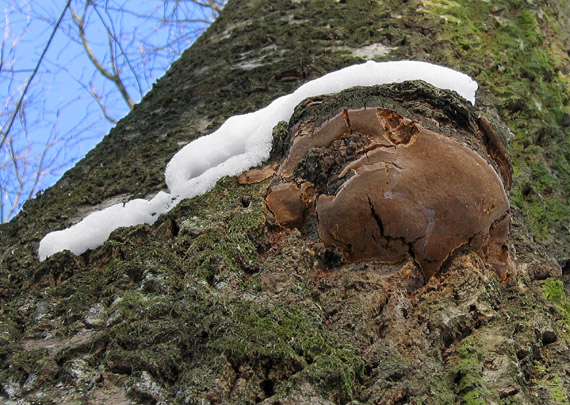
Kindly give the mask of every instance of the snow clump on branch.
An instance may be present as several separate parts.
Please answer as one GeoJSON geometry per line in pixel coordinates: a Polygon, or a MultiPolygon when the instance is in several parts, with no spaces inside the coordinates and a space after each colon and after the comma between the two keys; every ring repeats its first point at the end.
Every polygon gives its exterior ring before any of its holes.
{"type": "Polygon", "coordinates": [[[171,210],[182,200],[200,195],[212,189],[217,180],[225,176],[234,176],[260,164],[268,159],[271,149],[273,127],[280,121],[288,121],[297,105],[306,98],[337,92],[356,86],[369,86],[403,82],[410,80],[423,80],[438,88],[453,90],[473,104],[478,85],[470,76],[454,70],[425,62],[411,61],[377,62],[370,61],[363,64],[350,66],[306,83],[290,94],[276,99],[266,107],[254,112],[230,117],[219,129],[209,135],[196,139],[177,152],[168,164],[165,173],[169,193],[161,191],[152,200],[136,199],[123,204],[117,204],[91,214],[78,223],[64,230],[49,233],[40,243],[38,254],[41,261],[58,252],[68,250],[78,255],[89,249],[95,249],[105,242],[113,230],[122,227],[143,224],[152,225],[160,215],[171,210]]]}

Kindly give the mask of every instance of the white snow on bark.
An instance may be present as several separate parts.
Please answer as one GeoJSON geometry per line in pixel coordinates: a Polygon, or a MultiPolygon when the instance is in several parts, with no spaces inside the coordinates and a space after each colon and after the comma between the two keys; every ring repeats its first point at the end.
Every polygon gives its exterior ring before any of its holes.
{"type": "Polygon", "coordinates": [[[363,64],[350,66],[304,84],[291,94],[280,97],[264,108],[254,112],[231,117],[216,131],[193,141],[176,153],[166,167],[165,176],[169,192],[159,192],[152,200],[136,199],[124,204],[117,204],[91,214],[78,223],[64,230],[49,233],[40,243],[38,255],[41,260],[63,250],[69,250],[76,255],[98,247],[105,242],[112,231],[120,227],[154,223],[160,214],[166,213],[178,204],[182,199],[191,198],[211,190],[220,177],[237,175],[264,162],[269,156],[272,140],[272,129],[280,120],[289,121],[296,105],[306,98],[337,92],[356,86],[369,86],[415,80],[423,80],[439,88],[453,90],[473,104],[478,85],[473,79],[464,74],[451,69],[424,62],[411,61],[379,62],[370,61],[363,64]]]}

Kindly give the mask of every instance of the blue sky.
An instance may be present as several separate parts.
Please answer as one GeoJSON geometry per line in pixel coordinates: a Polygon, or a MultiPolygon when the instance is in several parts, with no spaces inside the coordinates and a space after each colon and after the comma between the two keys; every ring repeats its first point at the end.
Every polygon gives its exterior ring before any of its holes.
{"type": "MultiPolygon", "coordinates": [[[[12,205],[19,207],[34,185],[30,180],[22,188],[15,174],[13,162],[15,156],[20,178],[33,179],[36,168],[43,156],[43,168],[36,191],[49,187],[101,140],[114,124],[130,110],[116,85],[99,73],[88,57],[79,37],[77,27],[68,8],[56,34],[24,99],[24,114],[19,114],[9,134],[12,138],[11,151],[6,143],[0,152],[0,189],[2,205],[1,219],[5,220],[10,214],[12,205]],[[101,106],[105,106],[106,119],[101,106]]],[[[94,0],[95,7],[88,7],[85,16],[85,36],[94,56],[106,70],[112,71],[110,43],[114,44],[115,63],[120,69],[120,76],[132,101],[137,103],[179,55],[209,24],[213,17],[211,10],[198,7],[188,1],[180,2],[173,0],[94,0]],[[164,23],[174,19],[177,23],[164,23]]],[[[3,17],[0,26],[4,35],[0,76],[0,95],[3,102],[0,120],[3,134],[18,100],[66,4],[65,0],[0,0],[3,17]]],[[[71,1],[71,7],[80,19],[83,15],[85,1],[71,1]]]]}

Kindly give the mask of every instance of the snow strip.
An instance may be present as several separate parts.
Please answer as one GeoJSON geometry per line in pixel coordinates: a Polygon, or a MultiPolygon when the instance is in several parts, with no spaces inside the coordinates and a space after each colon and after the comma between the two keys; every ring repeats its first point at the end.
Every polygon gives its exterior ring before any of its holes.
{"type": "Polygon", "coordinates": [[[451,69],[424,62],[411,61],[379,62],[368,61],[362,64],[350,66],[304,84],[291,94],[278,98],[266,107],[254,112],[230,117],[219,129],[209,135],[196,139],[177,152],[168,164],[165,171],[166,183],[170,192],[159,192],[152,200],[136,199],[124,204],[117,204],[91,214],[78,223],[64,230],[49,233],[41,240],[38,253],[40,261],[62,250],[68,250],[77,255],[100,246],[105,242],[112,231],[120,227],[154,223],[160,214],[168,212],[184,199],[191,198],[211,190],[218,179],[224,176],[234,176],[260,164],[269,157],[272,141],[272,129],[280,120],[288,121],[297,105],[306,98],[331,93],[336,93],[355,86],[370,86],[414,80],[423,80],[439,88],[453,90],[473,104],[478,85],[471,77],[451,69]]]}

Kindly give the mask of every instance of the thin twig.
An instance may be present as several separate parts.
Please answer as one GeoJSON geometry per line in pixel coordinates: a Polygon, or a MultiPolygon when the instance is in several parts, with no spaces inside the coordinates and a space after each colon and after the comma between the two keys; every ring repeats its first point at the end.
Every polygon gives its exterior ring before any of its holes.
{"type": "Polygon", "coordinates": [[[0,149],[2,148],[7,138],[14,123],[17,113],[21,107],[22,103],[30,85],[39,69],[45,55],[58,29],[60,24],[64,17],[67,10],[70,6],[71,0],[67,0],[66,4],[61,14],[54,27],[45,47],[44,48],[33,71],[24,88],[14,111],[11,115],[11,118],[8,125],[6,130],[2,134],[2,139],[0,142],[0,149]]]}
{"type": "MultiPolygon", "coordinates": [[[[118,75],[118,71],[114,63],[114,59],[111,63],[114,74],[110,73],[99,61],[93,53],[87,41],[85,31],[84,29],[85,17],[90,2],[87,2],[85,6],[83,14],[81,18],[78,17],[74,10],[70,8],[74,20],[79,30],[79,34],[84,48],[89,58],[96,68],[102,75],[115,84],[130,109],[134,108],[134,103],[131,98],[122,81],[118,75]]],[[[113,50],[111,46],[110,52],[112,58],[114,58],[113,50]]],[[[111,35],[110,30],[106,28],[108,35],[111,35]]]]}

